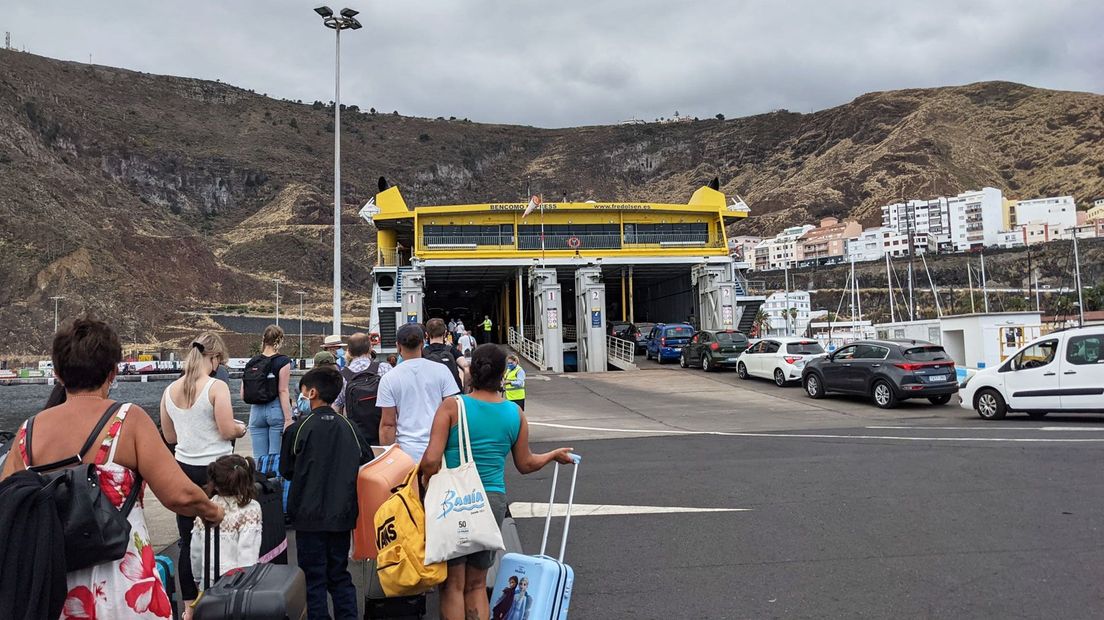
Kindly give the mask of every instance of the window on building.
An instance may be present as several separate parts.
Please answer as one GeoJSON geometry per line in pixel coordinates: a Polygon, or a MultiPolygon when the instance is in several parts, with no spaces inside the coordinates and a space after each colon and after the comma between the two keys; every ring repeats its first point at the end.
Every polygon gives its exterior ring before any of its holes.
{"type": "Polygon", "coordinates": [[[513,224],[502,224],[500,225],[423,225],[423,242],[427,247],[455,245],[514,245],[513,224]]]}
{"type": "Polygon", "coordinates": [[[624,224],[624,242],[630,244],[656,244],[666,242],[708,243],[709,239],[709,224],[704,222],[699,223],[649,224],[624,224]]]}

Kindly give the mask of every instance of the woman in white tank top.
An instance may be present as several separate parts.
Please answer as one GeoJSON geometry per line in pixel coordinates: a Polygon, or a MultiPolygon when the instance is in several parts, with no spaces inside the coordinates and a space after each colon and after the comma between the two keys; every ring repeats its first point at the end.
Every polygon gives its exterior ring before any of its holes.
{"type": "MultiPolygon", "coordinates": [[[[245,435],[247,427],[234,419],[228,384],[211,376],[226,356],[222,339],[215,334],[202,333],[193,341],[184,361],[184,374],[165,389],[160,406],[162,431],[167,443],[176,445],[175,453],[177,462],[188,477],[202,488],[207,484],[207,467],[220,457],[233,453],[232,441],[245,435]]],[[[198,595],[192,575],[190,562],[182,561],[179,566],[182,599],[188,603],[198,595]]],[[[177,516],[177,521],[180,538],[180,558],[190,558],[192,519],[177,516]]]]}

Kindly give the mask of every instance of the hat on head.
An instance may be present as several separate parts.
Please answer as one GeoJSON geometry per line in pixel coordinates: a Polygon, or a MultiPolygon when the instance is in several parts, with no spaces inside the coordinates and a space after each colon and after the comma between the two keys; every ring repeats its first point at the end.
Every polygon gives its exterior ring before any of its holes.
{"type": "Polygon", "coordinates": [[[321,351],[314,356],[314,366],[317,367],[327,365],[336,365],[336,358],[330,351],[321,351]]]}
{"type": "Polygon", "coordinates": [[[342,346],[343,344],[342,337],[339,335],[329,335],[324,338],[323,345],[324,347],[333,346],[342,346]]]}
{"type": "Polygon", "coordinates": [[[421,324],[415,323],[408,323],[403,325],[398,329],[396,340],[399,345],[409,348],[420,347],[419,343],[425,340],[425,332],[421,324]]]}

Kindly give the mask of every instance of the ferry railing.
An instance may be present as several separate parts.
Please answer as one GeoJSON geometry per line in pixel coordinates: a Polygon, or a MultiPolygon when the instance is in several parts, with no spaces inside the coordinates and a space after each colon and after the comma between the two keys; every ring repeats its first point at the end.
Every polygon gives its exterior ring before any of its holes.
{"type": "Polygon", "coordinates": [[[613,336],[607,336],[607,355],[610,363],[616,367],[624,369],[635,369],[635,343],[613,336]]]}
{"type": "Polygon", "coordinates": [[[381,266],[396,267],[403,266],[404,260],[401,251],[396,248],[379,248],[377,251],[377,265],[381,266]]]}
{"type": "Polygon", "coordinates": [[[514,247],[514,239],[513,235],[422,235],[422,246],[427,249],[475,249],[480,246],[514,247]]]}
{"type": "Polygon", "coordinates": [[[707,234],[693,233],[633,233],[624,235],[624,245],[657,245],[663,247],[676,247],[680,246],[697,247],[721,247],[721,239],[710,239],[707,234]]]}
{"type": "MultiPolygon", "coordinates": [[[[621,240],[620,233],[561,234],[544,234],[544,246],[546,250],[621,249],[621,240]]],[[[518,250],[540,250],[542,246],[541,237],[539,233],[518,234],[518,250]]]]}
{"type": "Polygon", "coordinates": [[[508,344],[523,357],[535,365],[542,370],[546,369],[542,344],[538,342],[523,337],[514,327],[510,327],[508,331],[508,344]]]}

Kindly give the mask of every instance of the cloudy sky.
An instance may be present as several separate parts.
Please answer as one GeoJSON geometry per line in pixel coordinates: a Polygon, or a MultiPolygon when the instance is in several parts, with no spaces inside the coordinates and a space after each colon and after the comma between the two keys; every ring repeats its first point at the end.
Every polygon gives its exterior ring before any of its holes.
{"type": "MultiPolygon", "coordinates": [[[[865,92],[1005,79],[1041,87],[1104,93],[1104,2],[1097,0],[927,0],[921,3],[880,0],[375,0],[348,0],[330,7],[360,9],[364,29],[342,35],[342,102],[418,116],[454,116],[487,122],[519,123],[550,127],[611,123],[632,118],[652,119],[673,114],[734,117],[779,109],[806,112],[844,103],[865,92]]],[[[273,96],[308,101],[333,99],[334,35],[312,11],[315,3],[289,0],[111,0],[2,0],[0,31],[11,31],[13,47],[58,58],[124,67],[148,72],[217,79],[273,96]]]]}

